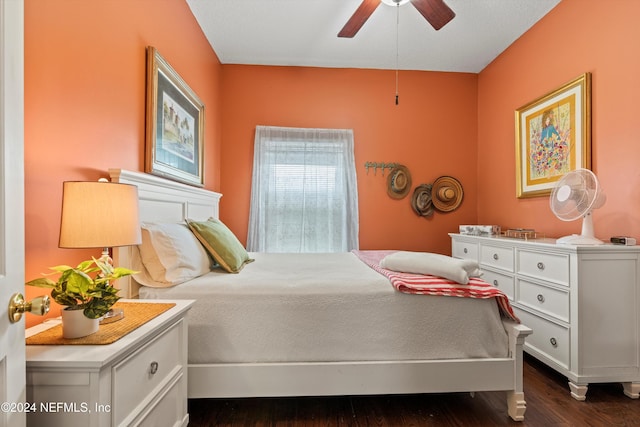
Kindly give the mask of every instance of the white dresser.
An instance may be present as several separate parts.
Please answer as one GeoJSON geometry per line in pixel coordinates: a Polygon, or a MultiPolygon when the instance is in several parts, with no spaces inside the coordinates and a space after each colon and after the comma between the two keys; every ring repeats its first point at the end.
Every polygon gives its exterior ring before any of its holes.
{"type": "MultiPolygon", "coordinates": [[[[27,426],[77,426],[82,427],[135,426],[186,426],[188,422],[187,401],[187,323],[185,316],[194,301],[159,301],[177,304],[109,345],[26,345],[26,372],[28,412],[27,426]]],[[[27,336],[33,335],[51,326],[51,324],[41,324],[27,330],[27,336]]],[[[134,301],[152,304],[156,301],[134,301]]]]}
{"type": "Polygon", "coordinates": [[[584,246],[557,245],[553,239],[523,240],[499,237],[485,237],[451,234],[453,257],[479,260],[484,280],[497,286],[507,294],[517,315],[523,324],[533,329],[533,334],[526,338],[524,350],[569,378],[570,393],[575,399],[585,400],[589,383],[610,382],[622,382],[626,396],[638,399],[640,391],[640,246],[622,246],[618,245],[584,246]]]}

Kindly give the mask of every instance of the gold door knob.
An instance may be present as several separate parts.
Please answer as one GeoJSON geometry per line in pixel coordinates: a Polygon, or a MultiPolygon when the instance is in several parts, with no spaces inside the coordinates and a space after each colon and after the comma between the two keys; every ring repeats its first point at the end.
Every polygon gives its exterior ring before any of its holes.
{"type": "Polygon", "coordinates": [[[50,303],[50,297],[47,295],[40,296],[35,298],[30,302],[26,302],[22,294],[16,293],[10,299],[8,310],[9,319],[11,323],[17,323],[21,318],[23,313],[28,312],[40,316],[44,315],[49,311],[50,303]]]}

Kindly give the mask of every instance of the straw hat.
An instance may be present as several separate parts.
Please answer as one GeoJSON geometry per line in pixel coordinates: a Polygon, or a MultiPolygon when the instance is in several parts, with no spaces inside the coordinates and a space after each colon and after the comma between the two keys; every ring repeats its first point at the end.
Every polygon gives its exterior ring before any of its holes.
{"type": "Polygon", "coordinates": [[[445,212],[453,211],[459,207],[463,198],[463,188],[459,181],[452,177],[448,176],[441,176],[432,183],[432,191],[431,196],[433,205],[438,211],[445,212]]]}
{"type": "Polygon", "coordinates": [[[387,178],[387,192],[390,197],[396,199],[401,199],[407,196],[411,188],[412,182],[409,170],[403,165],[398,165],[392,169],[387,178]]]}
{"type": "Polygon", "coordinates": [[[416,214],[420,216],[429,216],[433,215],[434,210],[432,200],[432,184],[421,184],[415,188],[412,197],[411,201],[411,205],[416,214]]]}

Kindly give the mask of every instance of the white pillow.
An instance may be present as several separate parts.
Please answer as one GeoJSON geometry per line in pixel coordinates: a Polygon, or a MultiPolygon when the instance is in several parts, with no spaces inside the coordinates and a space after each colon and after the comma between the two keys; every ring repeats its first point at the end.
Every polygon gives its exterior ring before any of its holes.
{"type": "MultiPolygon", "coordinates": [[[[142,223],[142,244],[138,246],[141,261],[145,268],[147,274],[141,274],[145,285],[155,287],[170,287],[187,281],[200,276],[209,272],[211,268],[211,260],[201,244],[185,224],[171,223],[142,223]],[[148,276],[154,283],[149,283],[144,276],[148,276]]],[[[136,280],[140,279],[136,275],[136,280]]]]}
{"type": "Polygon", "coordinates": [[[157,282],[153,280],[145,266],[142,262],[140,254],[140,246],[133,246],[131,252],[131,269],[138,272],[132,277],[138,284],[143,285],[149,287],[161,288],[173,286],[171,284],[164,282],[157,282]]]}
{"type": "Polygon", "coordinates": [[[432,253],[403,251],[399,251],[384,257],[380,263],[380,267],[395,271],[410,273],[431,275],[441,277],[463,284],[468,284],[470,277],[481,277],[481,273],[477,261],[465,259],[458,259],[443,255],[432,253]]]}

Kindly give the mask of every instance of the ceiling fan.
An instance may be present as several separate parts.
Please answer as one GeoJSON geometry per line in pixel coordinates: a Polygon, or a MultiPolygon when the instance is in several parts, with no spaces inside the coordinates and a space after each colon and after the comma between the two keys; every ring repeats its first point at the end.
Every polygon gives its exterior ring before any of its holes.
{"type": "Polygon", "coordinates": [[[381,2],[394,6],[399,6],[410,2],[436,30],[440,29],[455,17],[455,13],[445,4],[443,0],[363,0],[358,8],[338,34],[338,37],[352,38],[360,29],[372,14],[381,2]]]}

